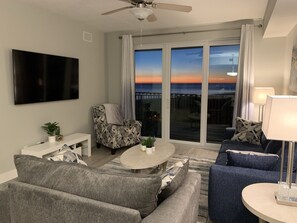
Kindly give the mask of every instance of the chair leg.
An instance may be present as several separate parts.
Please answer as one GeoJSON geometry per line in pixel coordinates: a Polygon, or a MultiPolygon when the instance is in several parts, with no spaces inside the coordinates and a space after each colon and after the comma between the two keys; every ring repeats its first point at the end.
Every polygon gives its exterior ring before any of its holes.
{"type": "Polygon", "coordinates": [[[100,143],[96,143],[96,147],[99,148],[101,147],[101,144],[100,143]]]}
{"type": "Polygon", "coordinates": [[[111,149],[111,155],[115,155],[116,151],[116,149],[111,149]]]}

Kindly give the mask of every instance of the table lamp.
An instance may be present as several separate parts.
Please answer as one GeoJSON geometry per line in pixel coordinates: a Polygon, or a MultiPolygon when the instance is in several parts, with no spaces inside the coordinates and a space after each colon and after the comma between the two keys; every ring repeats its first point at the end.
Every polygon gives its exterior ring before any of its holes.
{"type": "Polygon", "coordinates": [[[297,96],[290,96],[284,95],[282,96],[267,96],[266,106],[264,116],[262,127],[263,131],[265,135],[268,139],[284,141],[288,141],[288,160],[286,177],[286,181],[283,183],[282,177],[284,158],[284,142],[283,144],[282,151],[280,177],[278,190],[275,195],[277,203],[286,205],[297,206],[297,182],[293,183],[293,168],[294,158],[295,142],[297,142],[297,96]]]}
{"type": "Polygon", "coordinates": [[[253,102],[254,104],[258,104],[259,106],[258,121],[263,121],[263,112],[264,106],[266,102],[267,95],[274,95],[275,93],[274,88],[270,87],[254,87],[253,92],[253,102]]]}

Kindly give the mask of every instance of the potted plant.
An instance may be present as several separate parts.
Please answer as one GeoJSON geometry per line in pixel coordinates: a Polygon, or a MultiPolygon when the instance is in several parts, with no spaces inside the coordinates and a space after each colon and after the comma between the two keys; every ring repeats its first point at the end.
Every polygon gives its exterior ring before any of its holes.
{"type": "Polygon", "coordinates": [[[146,139],[144,138],[142,138],[140,144],[140,148],[142,151],[146,151],[146,139]]]}
{"type": "Polygon", "coordinates": [[[60,130],[59,123],[55,122],[52,123],[50,122],[46,123],[42,126],[42,127],[48,135],[49,137],[49,142],[54,142],[56,141],[56,137],[59,136],[60,136],[60,130]]]}
{"type": "Polygon", "coordinates": [[[146,150],[147,154],[151,154],[153,152],[155,148],[154,147],[155,138],[151,137],[148,137],[146,140],[146,150]]]}

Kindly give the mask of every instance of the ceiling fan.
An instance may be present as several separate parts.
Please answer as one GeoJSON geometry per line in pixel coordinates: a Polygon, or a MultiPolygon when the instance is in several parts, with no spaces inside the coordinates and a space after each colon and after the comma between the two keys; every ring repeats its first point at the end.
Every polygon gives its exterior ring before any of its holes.
{"type": "Polygon", "coordinates": [[[103,13],[102,15],[108,15],[122,11],[128,9],[130,9],[131,13],[139,20],[143,20],[147,19],[149,22],[153,22],[157,20],[156,16],[155,15],[152,10],[153,9],[162,9],[178,11],[183,12],[189,12],[193,9],[192,8],[191,6],[181,5],[176,4],[162,3],[153,2],[153,0],[119,0],[131,4],[131,6],[128,6],[117,9],[103,13]]]}

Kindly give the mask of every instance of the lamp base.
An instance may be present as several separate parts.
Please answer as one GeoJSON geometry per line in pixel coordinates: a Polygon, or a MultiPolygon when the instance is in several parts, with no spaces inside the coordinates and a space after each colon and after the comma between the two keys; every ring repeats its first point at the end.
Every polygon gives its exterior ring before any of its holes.
{"type": "Polygon", "coordinates": [[[289,185],[285,182],[278,182],[278,190],[279,191],[275,192],[275,198],[277,203],[282,205],[293,206],[297,206],[297,185],[293,183],[291,184],[291,188],[289,188],[289,185]]]}

